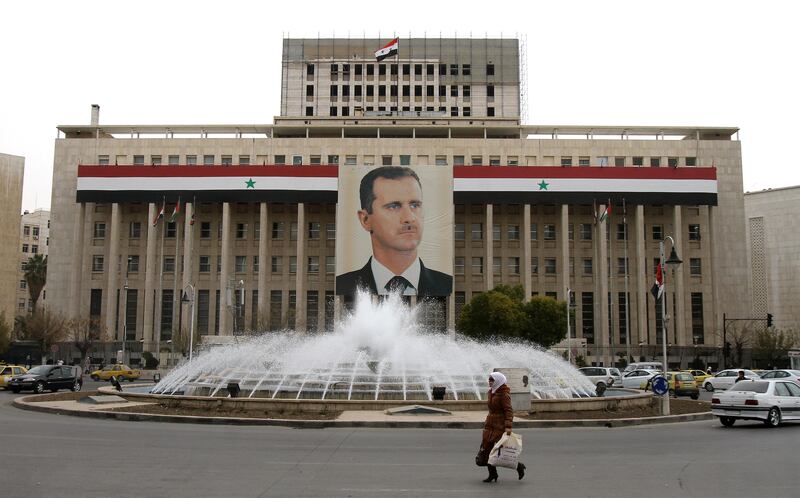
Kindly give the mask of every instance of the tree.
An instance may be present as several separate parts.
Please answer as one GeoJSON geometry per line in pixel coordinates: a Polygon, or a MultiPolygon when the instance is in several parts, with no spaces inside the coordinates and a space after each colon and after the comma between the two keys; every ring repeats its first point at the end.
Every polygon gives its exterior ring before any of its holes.
{"type": "Polygon", "coordinates": [[[549,347],[563,340],[566,336],[567,314],[567,303],[550,298],[537,296],[522,304],[521,308],[527,319],[523,330],[520,335],[523,338],[537,343],[545,347],[549,347]]]}
{"type": "Polygon", "coordinates": [[[0,311],[0,355],[5,354],[8,350],[11,340],[11,327],[6,321],[5,311],[0,311]]]}
{"type": "Polygon", "coordinates": [[[35,312],[38,300],[41,293],[46,284],[47,262],[47,257],[40,254],[37,254],[29,258],[25,265],[24,277],[27,283],[27,287],[33,304],[33,308],[35,312]]]}
{"type": "Polygon", "coordinates": [[[521,303],[501,291],[492,290],[478,295],[463,307],[457,325],[458,329],[467,336],[482,339],[490,337],[518,337],[525,326],[526,317],[521,308],[521,303]]]}
{"type": "Polygon", "coordinates": [[[85,358],[93,346],[95,342],[101,339],[104,335],[100,326],[99,321],[95,319],[78,318],[65,321],[66,335],[72,341],[81,354],[81,358],[85,358]]]}
{"type": "Polygon", "coordinates": [[[753,343],[754,352],[760,359],[766,361],[766,368],[776,368],[788,365],[788,350],[792,348],[797,342],[796,334],[791,331],[784,331],[776,329],[767,329],[756,332],[753,343]]]}
{"type": "Polygon", "coordinates": [[[66,336],[67,330],[65,326],[67,321],[61,314],[45,310],[21,317],[17,317],[18,337],[27,340],[33,340],[39,342],[43,352],[47,352],[52,344],[61,340],[66,336]]]}

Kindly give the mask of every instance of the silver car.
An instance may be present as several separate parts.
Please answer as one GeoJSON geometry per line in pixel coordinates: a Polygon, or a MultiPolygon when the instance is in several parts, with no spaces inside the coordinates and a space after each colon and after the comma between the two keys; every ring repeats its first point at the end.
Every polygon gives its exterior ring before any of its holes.
{"type": "Polygon", "coordinates": [[[770,427],[777,427],[782,421],[793,420],[800,420],[800,388],[794,382],[781,380],[745,380],[735,383],[727,392],[715,394],[712,399],[712,414],[718,417],[723,426],[730,427],[739,419],[746,420],[760,420],[770,427]]]}
{"type": "Polygon", "coordinates": [[[724,390],[729,388],[735,384],[740,371],[744,372],[745,379],[752,380],[761,378],[758,374],[750,370],[744,369],[728,369],[718,372],[713,376],[706,379],[703,384],[703,388],[710,392],[717,390],[724,390]]]}
{"type": "Polygon", "coordinates": [[[643,389],[647,384],[650,379],[658,374],[658,370],[638,369],[625,374],[622,380],[622,387],[633,389],[643,389]]]}
{"type": "Polygon", "coordinates": [[[578,370],[588,377],[598,388],[602,387],[621,386],[622,380],[621,375],[618,369],[613,367],[583,367],[578,370]]]}

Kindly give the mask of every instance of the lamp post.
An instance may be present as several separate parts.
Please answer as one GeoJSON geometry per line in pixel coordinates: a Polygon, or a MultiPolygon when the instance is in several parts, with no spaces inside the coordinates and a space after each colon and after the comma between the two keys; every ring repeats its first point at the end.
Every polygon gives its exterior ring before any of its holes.
{"type": "Polygon", "coordinates": [[[189,302],[190,304],[190,315],[189,348],[189,362],[191,363],[193,356],[193,346],[194,324],[194,313],[195,291],[195,287],[191,284],[187,284],[180,302],[184,303],[189,302]],[[191,298],[188,297],[186,293],[186,288],[190,288],[191,294],[191,298]]]}
{"type": "MultiPolygon", "coordinates": [[[[674,239],[670,236],[666,236],[665,239],[669,239],[672,245],[669,259],[665,260],[665,244],[663,239],[659,243],[660,263],[663,284],[662,303],[661,316],[662,314],[662,343],[663,365],[663,371],[665,378],[668,371],[667,348],[667,339],[668,337],[666,325],[666,303],[667,299],[666,282],[666,272],[665,264],[676,266],[680,265],[682,261],[678,256],[676,252],[674,239]]],[[[668,392],[663,396],[662,405],[662,415],[670,415],[669,394],[668,392]]]]}

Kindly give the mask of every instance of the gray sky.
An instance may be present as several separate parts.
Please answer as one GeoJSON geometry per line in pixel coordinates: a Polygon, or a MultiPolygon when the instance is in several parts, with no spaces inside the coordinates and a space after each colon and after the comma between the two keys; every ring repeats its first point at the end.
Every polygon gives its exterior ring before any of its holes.
{"type": "Polygon", "coordinates": [[[798,64],[800,3],[780,1],[599,1],[443,2],[315,1],[281,2],[140,0],[136,2],[104,1],[0,1],[0,69],[0,152],[25,156],[24,210],[50,206],[53,148],[57,124],[88,124],[91,104],[101,104],[100,124],[185,124],[270,123],[279,112],[281,43],[284,33],[294,37],[333,36],[424,36],[527,36],[529,124],[588,125],[737,126],[742,143],[745,191],[800,184],[800,166],[790,121],[800,115],[798,64]]]}

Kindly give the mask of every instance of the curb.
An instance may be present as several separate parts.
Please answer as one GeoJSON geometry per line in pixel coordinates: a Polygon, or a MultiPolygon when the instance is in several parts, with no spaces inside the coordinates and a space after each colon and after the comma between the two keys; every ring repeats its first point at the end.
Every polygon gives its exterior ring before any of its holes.
{"type": "MultiPolygon", "coordinates": [[[[100,419],[112,419],[135,422],[159,422],[205,424],[210,425],[271,426],[305,429],[340,428],[419,428],[442,429],[483,429],[485,422],[421,421],[348,421],[326,420],[268,419],[243,418],[239,417],[212,417],[177,415],[144,414],[129,412],[95,411],[82,411],[43,406],[26,400],[30,396],[13,399],[13,405],[20,409],[62,415],[100,419]]],[[[556,428],[579,427],[605,427],[609,428],[670,423],[692,422],[713,419],[711,412],[701,413],[640,418],[612,419],[539,420],[516,420],[514,424],[515,428],[556,428]]]]}

